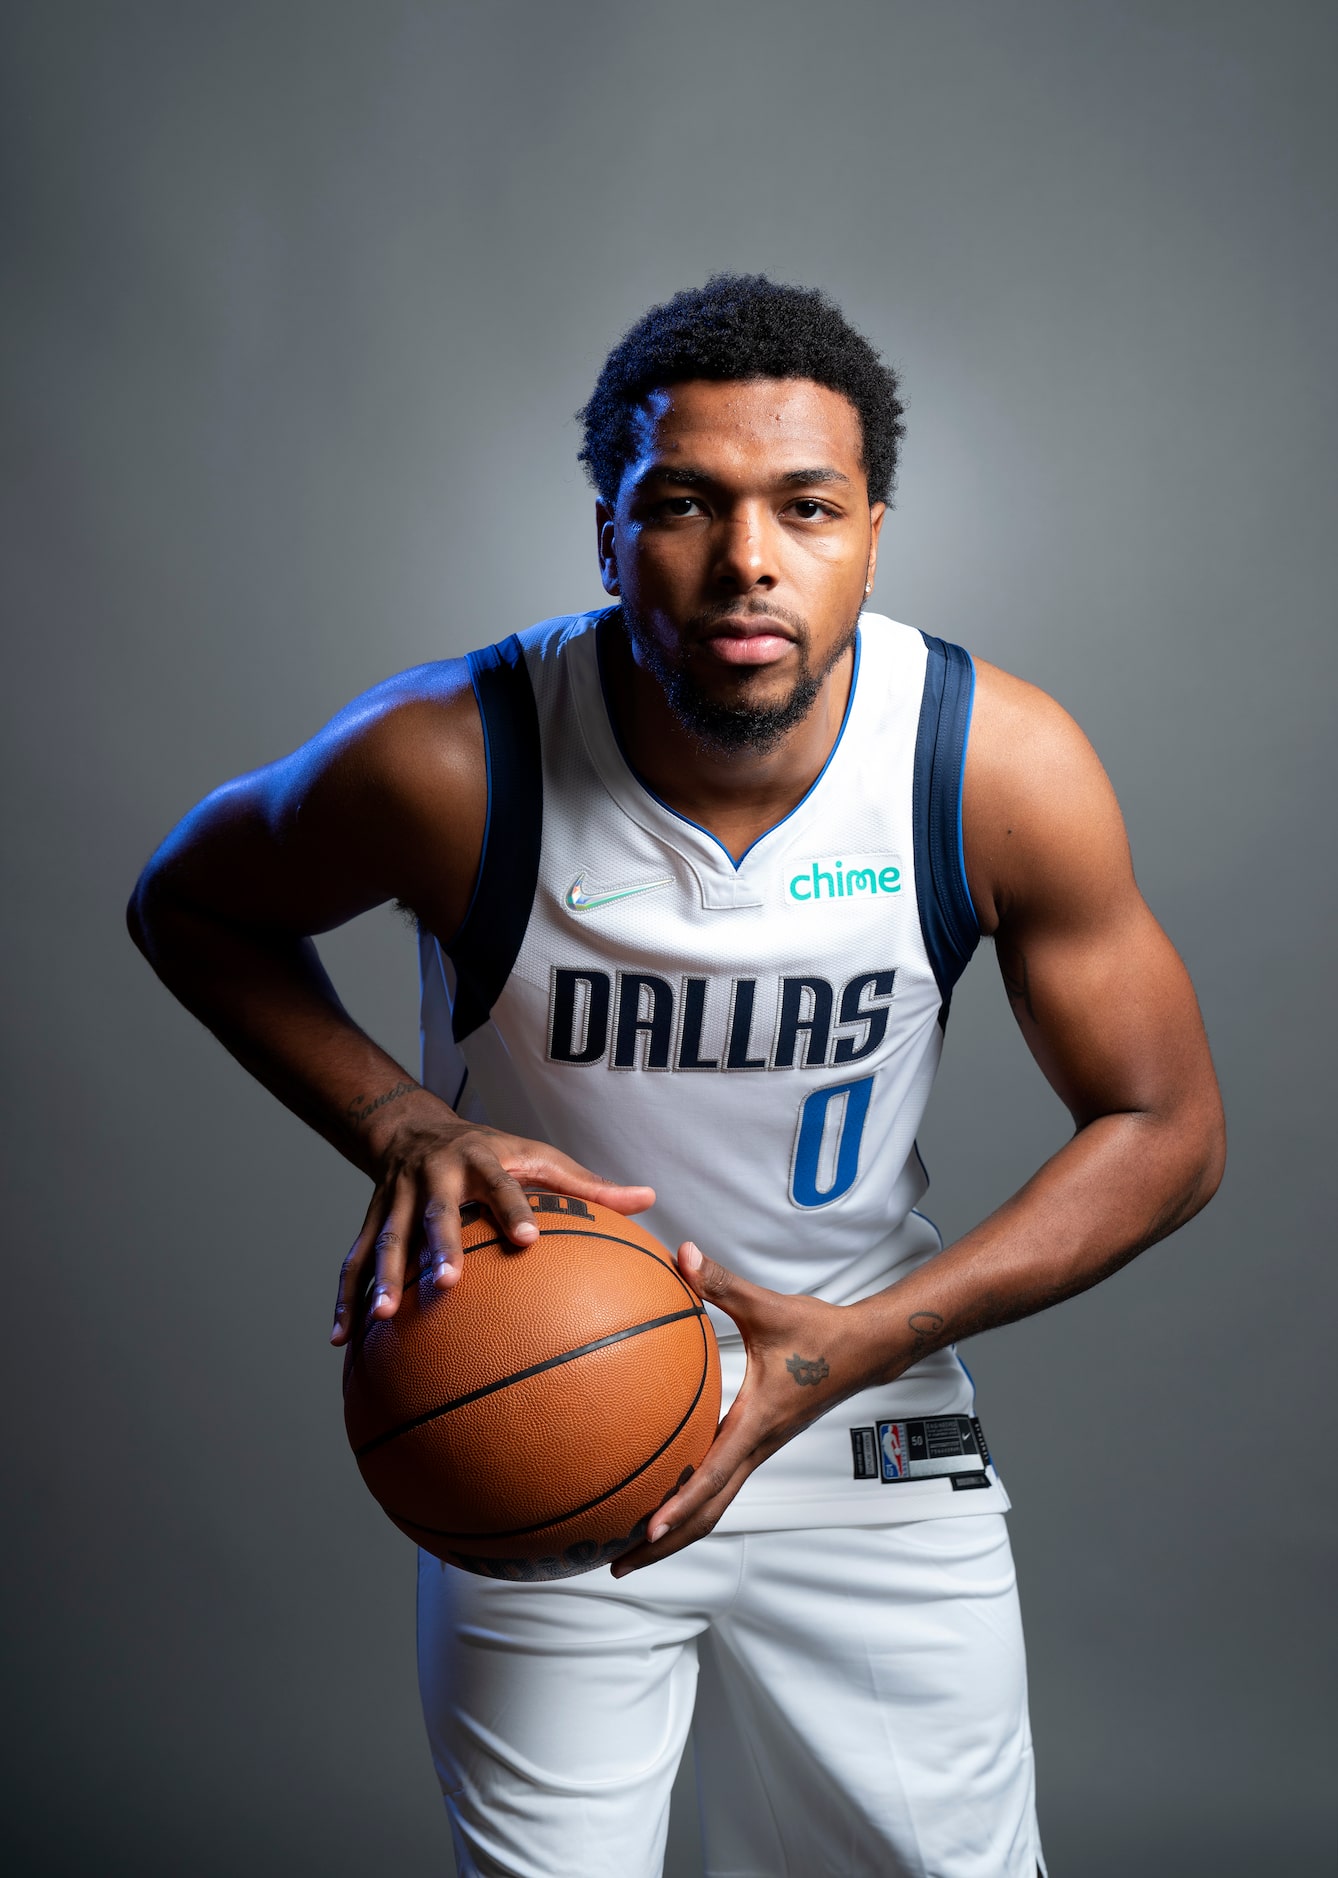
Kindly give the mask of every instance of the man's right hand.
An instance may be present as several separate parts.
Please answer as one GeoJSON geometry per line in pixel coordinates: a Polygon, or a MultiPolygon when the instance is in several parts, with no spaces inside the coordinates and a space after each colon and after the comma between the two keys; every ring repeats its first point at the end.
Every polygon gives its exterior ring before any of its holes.
{"type": "Polygon", "coordinates": [[[571,1194],[631,1215],[654,1205],[653,1188],[613,1184],[547,1145],[462,1119],[428,1090],[414,1090],[396,1099],[394,1120],[375,1132],[376,1185],[364,1223],[341,1268],[331,1343],[341,1345],[350,1337],[359,1298],[368,1290],[373,1298],[371,1316],[386,1319],[398,1310],[411,1250],[426,1247],[435,1287],[447,1289],[464,1273],[459,1209],[470,1202],[484,1203],[512,1243],[525,1247],[540,1236],[524,1185],[571,1194]]]}

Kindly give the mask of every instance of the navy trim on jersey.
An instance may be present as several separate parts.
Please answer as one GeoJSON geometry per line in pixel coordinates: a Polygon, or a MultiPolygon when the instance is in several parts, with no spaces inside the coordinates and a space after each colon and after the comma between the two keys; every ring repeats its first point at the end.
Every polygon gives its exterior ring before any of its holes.
{"type": "Polygon", "coordinates": [[[466,916],[446,951],[454,966],[457,980],[452,1009],[452,1033],[459,1043],[486,1022],[519,954],[529,922],[538,878],[542,833],[542,769],[539,725],[534,695],[519,638],[514,635],[500,643],[466,655],[483,729],[487,784],[487,814],[478,874],[466,916]]]}
{"type": "MultiPolygon", "coordinates": [[[[640,788],[668,813],[713,841],[729,859],[736,872],[754,849],[796,814],[812,796],[832,762],[844,736],[854,703],[859,676],[861,649],[860,631],[857,624],[853,641],[853,661],[850,685],[844,712],[835,740],[821,769],[801,798],[787,814],[756,838],[736,860],[724,842],[711,831],[671,806],[655,791],[634,766],[624,745],[611,704],[606,681],[602,642],[596,637],[597,664],[606,714],[617,748],[628,770],[640,788]]],[[[619,609],[607,610],[599,622],[600,626],[619,609]]]]}
{"type": "Polygon", "coordinates": [[[952,990],[979,941],[979,926],[966,878],[962,829],[962,799],[965,755],[974,699],[974,670],[969,654],[961,647],[922,633],[928,651],[914,762],[913,811],[916,893],[925,948],[943,999],[939,1022],[945,1024],[952,990]]]}

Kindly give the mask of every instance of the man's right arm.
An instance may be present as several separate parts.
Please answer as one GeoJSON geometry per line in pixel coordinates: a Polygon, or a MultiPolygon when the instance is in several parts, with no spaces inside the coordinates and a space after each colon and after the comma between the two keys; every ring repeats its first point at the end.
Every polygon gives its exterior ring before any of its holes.
{"type": "Polygon", "coordinates": [[[452,662],[416,669],[364,695],[292,755],[217,789],[178,825],[146,866],[127,910],[131,935],[167,986],[267,1088],[374,1180],[373,1201],[341,1275],[332,1341],[346,1341],[356,1300],[375,1262],[376,1314],[388,1317],[397,1308],[410,1246],[421,1233],[442,1286],[460,1275],[459,1206],[482,1199],[517,1245],[534,1239],[536,1228],[520,1182],[558,1187],[630,1212],[651,1204],[649,1189],[613,1187],[547,1146],[463,1121],[352,1022],[322,966],[311,938],[391,899],[406,903],[429,930],[449,939],[463,919],[479,864],[487,806],[482,729],[465,665],[452,662]]]}

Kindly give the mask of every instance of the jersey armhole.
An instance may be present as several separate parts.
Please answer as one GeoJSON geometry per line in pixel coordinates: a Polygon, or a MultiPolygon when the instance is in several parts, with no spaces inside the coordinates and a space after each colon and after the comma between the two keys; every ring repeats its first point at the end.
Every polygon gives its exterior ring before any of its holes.
{"type": "Polygon", "coordinates": [[[538,713],[520,639],[515,634],[498,644],[468,653],[466,660],[482,724],[485,755],[487,803],[482,850],[473,892],[463,922],[445,950],[456,972],[451,1031],[459,1042],[485,1023],[518,957],[529,922],[538,876],[542,834],[542,768],[538,713]]]}
{"type": "Polygon", "coordinates": [[[966,750],[974,699],[975,673],[970,656],[963,647],[922,633],[928,651],[914,762],[913,811],[916,892],[922,935],[941,996],[940,1023],[945,1024],[953,988],[977,946],[981,931],[967,881],[962,828],[962,801],[966,750]]]}

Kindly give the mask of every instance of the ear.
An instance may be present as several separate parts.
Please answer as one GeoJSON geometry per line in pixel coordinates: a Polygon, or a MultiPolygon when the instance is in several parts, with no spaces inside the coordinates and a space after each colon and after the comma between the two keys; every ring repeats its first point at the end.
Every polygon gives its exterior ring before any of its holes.
{"type": "Polygon", "coordinates": [[[601,578],[605,591],[616,598],[620,592],[616,551],[616,531],[613,511],[603,499],[598,499],[596,505],[597,538],[601,578]]]}
{"type": "Polygon", "coordinates": [[[887,511],[887,505],[884,501],[871,505],[870,512],[871,534],[865,592],[866,598],[872,590],[875,581],[878,550],[882,525],[887,511]]]}

